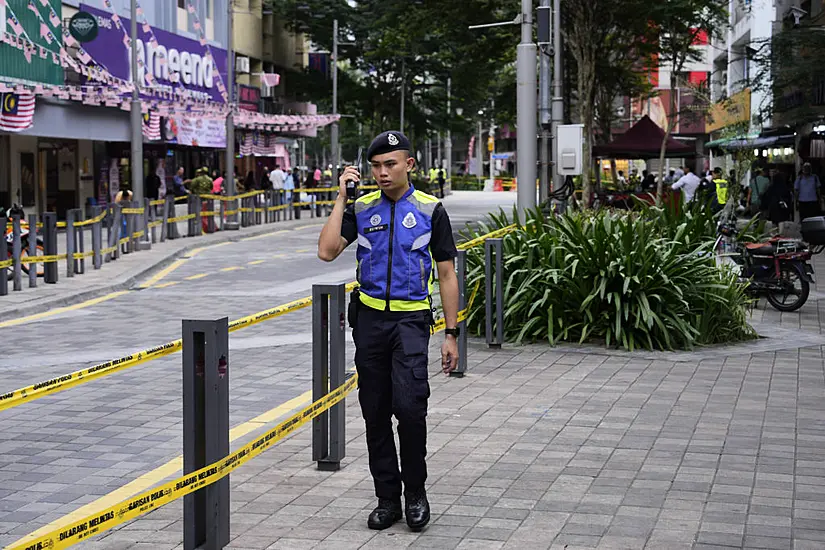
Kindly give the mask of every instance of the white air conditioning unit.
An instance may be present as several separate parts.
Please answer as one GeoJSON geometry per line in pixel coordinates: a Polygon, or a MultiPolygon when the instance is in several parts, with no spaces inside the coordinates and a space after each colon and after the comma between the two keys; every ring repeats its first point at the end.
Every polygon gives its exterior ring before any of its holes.
{"type": "Polygon", "coordinates": [[[250,71],[250,58],[243,56],[236,57],[235,69],[237,73],[242,74],[248,74],[250,71]]]}
{"type": "Polygon", "coordinates": [[[261,97],[274,97],[274,87],[271,87],[262,82],[261,87],[261,97]]]}

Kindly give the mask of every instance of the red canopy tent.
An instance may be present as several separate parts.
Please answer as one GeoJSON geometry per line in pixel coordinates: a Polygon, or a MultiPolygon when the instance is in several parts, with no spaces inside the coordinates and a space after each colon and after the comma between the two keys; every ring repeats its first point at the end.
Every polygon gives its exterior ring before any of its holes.
{"type": "MultiPolygon", "coordinates": [[[[593,147],[593,157],[600,158],[645,159],[659,158],[664,131],[646,115],[626,132],[610,143],[593,147]]],[[[696,151],[693,146],[685,144],[669,136],[667,141],[666,152],[666,157],[673,158],[691,157],[696,155],[696,151]]]]}

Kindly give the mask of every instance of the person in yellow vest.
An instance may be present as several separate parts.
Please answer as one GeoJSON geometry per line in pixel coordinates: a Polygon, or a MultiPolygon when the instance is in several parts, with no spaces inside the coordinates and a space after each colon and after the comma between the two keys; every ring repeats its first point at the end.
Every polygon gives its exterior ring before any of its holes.
{"type": "Polygon", "coordinates": [[[716,167],[713,172],[713,183],[715,187],[716,197],[716,204],[712,205],[712,208],[716,211],[722,210],[726,204],[728,199],[728,194],[729,182],[723,176],[723,172],[721,167],[716,167]]]}
{"type": "Polygon", "coordinates": [[[429,171],[428,181],[430,185],[434,185],[437,179],[438,171],[435,167],[431,167],[429,171]]]}

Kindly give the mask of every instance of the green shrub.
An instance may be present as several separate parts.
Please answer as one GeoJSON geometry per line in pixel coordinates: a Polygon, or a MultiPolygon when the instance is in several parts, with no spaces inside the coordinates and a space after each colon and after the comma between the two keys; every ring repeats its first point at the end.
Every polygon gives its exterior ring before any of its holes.
{"type": "MultiPolygon", "coordinates": [[[[715,224],[708,214],[692,210],[681,217],[671,216],[662,206],[651,206],[636,212],[576,212],[546,219],[536,210],[525,225],[507,235],[503,242],[504,339],[515,343],[546,340],[553,344],[563,341],[598,341],[627,349],[689,349],[695,346],[755,338],[754,332],[747,323],[747,310],[750,300],[733,272],[717,268],[710,252],[715,224]]],[[[484,279],[484,248],[476,247],[468,251],[468,289],[484,279]]],[[[484,331],[484,292],[477,297],[468,318],[468,327],[471,333],[480,334],[484,331]]],[[[512,223],[503,212],[474,230],[468,237],[478,236],[512,223]]]]}

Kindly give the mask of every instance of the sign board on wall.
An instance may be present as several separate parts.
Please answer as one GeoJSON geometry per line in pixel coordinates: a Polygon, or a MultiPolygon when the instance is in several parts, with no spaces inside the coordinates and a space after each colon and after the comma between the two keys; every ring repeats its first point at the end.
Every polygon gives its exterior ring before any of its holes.
{"type": "Polygon", "coordinates": [[[226,121],[222,119],[211,119],[195,117],[186,117],[176,116],[163,119],[162,129],[164,142],[191,146],[213,148],[226,148],[226,121]]]}
{"type": "MultiPolygon", "coordinates": [[[[213,62],[206,56],[207,50],[200,42],[158,29],[151,29],[157,40],[157,47],[151,43],[151,35],[138,25],[137,58],[144,62],[139,71],[141,78],[149,70],[158,87],[170,92],[182,86],[196,97],[223,103],[223,98],[217,86],[219,76],[226,82],[227,57],[226,50],[211,47],[213,62]],[[176,73],[180,75],[178,83],[171,80],[176,73]]],[[[81,3],[81,10],[90,13],[96,18],[99,30],[97,38],[85,44],[84,48],[96,62],[102,65],[113,75],[124,80],[130,80],[131,66],[129,50],[124,42],[124,33],[115,26],[110,13],[81,3]]],[[[122,24],[129,30],[131,19],[120,17],[122,24]]]]}
{"type": "Polygon", "coordinates": [[[747,88],[723,101],[717,103],[711,106],[708,116],[706,126],[706,132],[712,132],[734,124],[747,122],[750,120],[751,106],[751,90],[747,88]]]}

